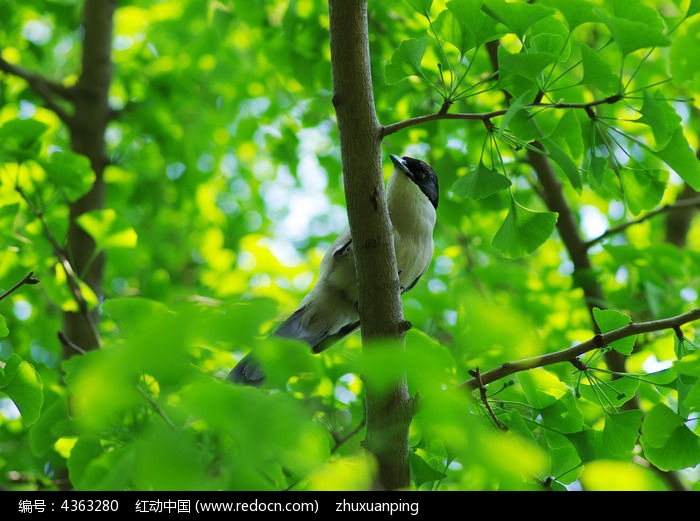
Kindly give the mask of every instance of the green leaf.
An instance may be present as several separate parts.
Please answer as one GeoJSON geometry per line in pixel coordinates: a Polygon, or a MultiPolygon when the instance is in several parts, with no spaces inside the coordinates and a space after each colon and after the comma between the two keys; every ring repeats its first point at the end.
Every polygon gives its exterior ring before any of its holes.
{"type": "Polygon", "coordinates": [[[96,177],[93,171],[88,158],[82,155],[71,152],[66,152],[58,151],[51,154],[48,161],[42,164],[49,177],[58,188],[63,192],[65,196],[70,202],[74,202],[89,191],[93,184],[96,177]]]}
{"type": "Polygon", "coordinates": [[[656,155],[666,163],[684,180],[696,190],[700,190],[700,163],[685,137],[683,131],[679,128],[674,133],[666,146],[661,150],[656,151],[656,155]]]}
{"type": "Polygon", "coordinates": [[[509,188],[512,183],[506,176],[502,175],[480,163],[478,167],[474,168],[470,173],[457,179],[452,187],[452,191],[457,195],[467,197],[474,199],[483,199],[501,190],[509,188]]]}
{"type": "Polygon", "coordinates": [[[67,463],[70,478],[73,485],[80,489],[84,486],[83,481],[86,475],[87,470],[93,461],[97,459],[103,452],[105,452],[98,438],[91,436],[81,436],[76,443],[72,450],[67,463]]]}
{"type": "Polygon", "coordinates": [[[137,242],[137,237],[136,233],[127,220],[119,215],[112,209],[104,209],[102,210],[96,210],[82,214],[76,220],[79,226],[92,236],[97,245],[98,249],[108,249],[131,248],[135,247],[137,242]]]}
{"type": "Polygon", "coordinates": [[[581,469],[579,468],[581,461],[578,452],[572,442],[565,436],[555,431],[548,429],[544,429],[543,434],[549,452],[551,465],[549,475],[556,476],[557,480],[563,483],[571,483],[577,479],[581,469]]]}
{"type": "MultiPolygon", "coordinates": [[[[615,330],[630,324],[631,320],[629,316],[618,311],[609,309],[605,310],[598,308],[593,308],[593,314],[597,325],[603,333],[615,330]]],[[[609,345],[615,350],[625,355],[630,355],[636,341],[636,334],[613,342],[609,345]]]]}
{"type": "Polygon", "coordinates": [[[396,83],[410,76],[417,76],[425,78],[421,65],[422,59],[426,50],[428,41],[425,37],[421,39],[411,39],[402,41],[398,48],[394,53],[389,64],[385,70],[385,75],[387,83],[396,83]]]}
{"type": "Polygon", "coordinates": [[[610,167],[608,159],[604,157],[596,156],[592,156],[588,171],[590,175],[588,180],[591,188],[605,197],[618,199],[622,197],[622,192],[619,183],[619,179],[610,167]]]}
{"type": "Polygon", "coordinates": [[[29,437],[30,447],[33,454],[41,457],[54,448],[56,441],[62,437],[73,436],[77,435],[77,429],[74,428],[69,413],[66,395],[51,395],[47,390],[47,394],[41,415],[37,422],[33,424],[30,430],[29,437]]]}
{"type": "Polygon", "coordinates": [[[406,0],[409,5],[414,9],[425,16],[429,15],[433,0],[406,0]]]}
{"type": "Polygon", "coordinates": [[[567,22],[571,30],[584,23],[598,21],[598,17],[594,13],[593,4],[587,0],[542,0],[539,4],[557,9],[563,16],[567,22]]]}
{"type": "Polygon", "coordinates": [[[6,362],[4,368],[0,367],[0,391],[6,395],[15,403],[21,414],[22,422],[26,425],[33,425],[39,418],[44,399],[43,392],[43,386],[40,375],[33,366],[16,354],[12,354],[6,362]]]}
{"type": "Polygon", "coordinates": [[[581,462],[585,463],[595,459],[600,447],[600,443],[601,433],[590,429],[583,429],[585,430],[565,435],[575,447],[580,458],[581,462]]]}
{"type": "Polygon", "coordinates": [[[582,177],[578,167],[570,157],[553,139],[546,138],[541,140],[542,144],[546,147],[548,156],[560,167],[574,188],[580,193],[583,187],[582,182],[582,177]]]}
{"type": "Polygon", "coordinates": [[[647,413],[642,424],[642,435],[640,441],[646,457],[649,461],[663,471],[678,470],[698,465],[700,461],[700,440],[686,425],[683,419],[678,416],[664,404],[659,403],[647,413]]]}
{"type": "Polygon", "coordinates": [[[700,0],[690,0],[687,13],[686,12],[686,17],[690,17],[700,12],[700,0]]]}
{"type": "MultiPolygon", "coordinates": [[[[623,405],[634,397],[639,386],[639,382],[637,379],[624,377],[611,380],[605,380],[601,381],[593,377],[584,378],[578,388],[581,398],[598,405],[606,410],[619,407],[623,405]]],[[[596,372],[594,376],[599,376],[596,372]]]]}
{"type": "Polygon", "coordinates": [[[483,0],[450,0],[446,5],[448,11],[452,13],[460,25],[462,33],[462,37],[465,47],[465,51],[471,48],[482,45],[487,42],[497,39],[503,33],[497,29],[495,21],[482,10],[483,0]]]}
{"type": "Polygon", "coordinates": [[[536,368],[531,370],[522,372],[518,374],[518,379],[528,400],[528,403],[533,407],[540,409],[550,406],[570,392],[567,386],[556,376],[552,373],[541,368],[536,368]]]}
{"type": "Polygon", "coordinates": [[[630,462],[599,460],[586,464],[580,479],[585,491],[662,491],[669,489],[661,478],[651,470],[630,462]]]}
{"type": "Polygon", "coordinates": [[[40,140],[42,136],[49,128],[45,123],[32,119],[13,119],[3,124],[0,128],[0,159],[20,162],[29,159],[33,159],[38,155],[41,144],[40,140]]]}
{"type": "Polygon", "coordinates": [[[549,238],[553,231],[558,217],[558,213],[550,212],[540,212],[528,209],[519,204],[511,194],[511,205],[505,220],[493,239],[493,246],[507,257],[517,258],[534,251],[549,238]]]}
{"type": "Polygon", "coordinates": [[[517,2],[507,2],[504,0],[485,0],[483,10],[496,20],[504,24],[522,39],[528,29],[536,22],[545,17],[555,14],[555,10],[541,5],[517,2]]]}
{"type": "Polygon", "coordinates": [[[528,29],[528,33],[525,42],[525,48],[530,52],[537,52],[551,55],[557,61],[564,61],[568,59],[571,51],[569,30],[563,21],[554,16],[548,16],[536,22],[528,29]]]}
{"type": "Polygon", "coordinates": [[[584,420],[577,402],[572,393],[568,392],[561,397],[561,398],[551,405],[540,410],[544,425],[551,429],[563,434],[578,432],[583,428],[584,420]]]}
{"type": "Polygon", "coordinates": [[[641,111],[642,115],[636,122],[645,124],[649,126],[653,133],[656,144],[656,148],[662,148],[666,146],[679,129],[681,131],[681,118],[673,108],[665,101],[661,99],[662,95],[657,89],[652,96],[646,89],[643,93],[644,99],[641,111]]]}
{"type": "Polygon", "coordinates": [[[601,456],[616,459],[629,459],[638,437],[643,414],[640,410],[630,410],[606,415],[605,418],[605,425],[602,436],[602,452],[601,456]]]}
{"type": "Polygon", "coordinates": [[[653,209],[658,205],[662,198],[667,185],[669,175],[666,170],[659,169],[635,168],[623,167],[619,172],[621,184],[625,202],[628,208],[633,215],[639,215],[642,211],[653,209]]]}
{"type": "Polygon", "coordinates": [[[581,124],[577,115],[576,111],[566,111],[559,121],[553,134],[549,136],[563,147],[565,144],[573,158],[579,158],[583,153],[584,148],[582,136],[582,131],[581,124]]]}
{"type": "Polygon", "coordinates": [[[664,34],[664,23],[657,11],[637,1],[623,0],[610,0],[605,7],[611,7],[611,12],[601,9],[596,9],[595,12],[609,29],[613,38],[625,55],[642,48],[661,46],[668,46],[671,42],[664,34]]]}
{"type": "Polygon", "coordinates": [[[5,317],[2,315],[0,315],[0,338],[9,336],[9,329],[8,329],[5,317]]]}
{"type": "Polygon", "coordinates": [[[409,459],[411,480],[414,482],[416,487],[420,487],[423,483],[438,481],[444,479],[446,475],[430,466],[424,459],[413,451],[409,451],[409,459]]]}
{"type": "Polygon", "coordinates": [[[621,86],[619,77],[613,73],[609,63],[599,56],[599,54],[584,44],[581,48],[582,63],[584,74],[582,82],[598,89],[605,95],[612,95],[620,92],[621,86]]]}
{"type": "Polygon", "coordinates": [[[461,56],[465,56],[466,52],[475,47],[475,41],[472,31],[456,17],[452,11],[447,9],[442,11],[435,21],[434,25],[441,39],[454,45],[459,51],[461,56]]]}
{"type": "Polygon", "coordinates": [[[499,67],[500,71],[531,80],[535,80],[545,68],[556,60],[556,56],[549,53],[539,52],[527,52],[523,51],[516,53],[511,53],[500,45],[498,52],[499,67]]]}
{"type": "Polygon", "coordinates": [[[684,33],[675,37],[672,43],[669,55],[670,61],[670,68],[674,81],[680,84],[685,83],[689,83],[692,89],[696,91],[700,88],[700,35],[700,20],[696,20],[688,25],[684,33]]]}

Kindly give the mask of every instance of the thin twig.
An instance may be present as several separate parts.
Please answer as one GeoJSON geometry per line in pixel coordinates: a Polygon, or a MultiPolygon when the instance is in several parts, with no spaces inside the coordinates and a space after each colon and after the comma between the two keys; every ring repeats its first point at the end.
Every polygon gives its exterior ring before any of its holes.
{"type": "MultiPolygon", "coordinates": [[[[447,113],[445,104],[443,104],[438,112],[408,119],[394,123],[381,127],[381,138],[409,127],[419,125],[430,121],[455,119],[460,120],[479,120],[486,121],[492,118],[505,115],[509,109],[505,108],[483,113],[447,113]]],[[[578,109],[589,110],[595,106],[607,104],[613,104],[623,99],[623,95],[618,94],[586,103],[567,103],[563,102],[553,103],[542,103],[538,102],[522,106],[523,109],[538,108],[565,109],[578,109]]]]}
{"type": "Polygon", "coordinates": [[[12,287],[0,295],[0,300],[4,299],[17,290],[22,286],[26,284],[30,284],[31,285],[39,283],[39,279],[33,277],[33,272],[31,272],[12,287]]]}
{"type": "Polygon", "coordinates": [[[477,368],[468,372],[473,377],[480,392],[480,396],[483,403],[487,411],[498,429],[503,431],[507,431],[508,427],[501,423],[495,414],[488,400],[488,397],[486,391],[486,387],[483,382],[481,376],[481,371],[477,368]]]}
{"type": "Polygon", "coordinates": [[[696,207],[700,207],[700,196],[687,199],[681,199],[672,204],[668,204],[650,212],[639,218],[628,222],[623,223],[606,231],[600,235],[586,242],[585,245],[587,249],[607,238],[625,231],[628,228],[634,225],[642,223],[651,218],[663,213],[671,212],[676,210],[696,207]]]}
{"type": "Polygon", "coordinates": [[[365,418],[352,430],[344,436],[339,436],[333,432],[331,433],[334,440],[334,445],[331,449],[330,453],[332,454],[339,450],[341,446],[349,440],[359,432],[364,427],[366,423],[366,419],[365,418]]]}
{"type": "Polygon", "coordinates": [[[72,100],[74,96],[74,92],[72,88],[64,86],[59,82],[53,81],[33,72],[12,64],[3,59],[0,54],[0,70],[18,77],[24,79],[29,85],[44,101],[49,109],[56,113],[59,118],[65,123],[70,125],[72,121],[72,116],[62,107],[56,102],[56,96],[68,101],[72,100]]]}
{"type": "Polygon", "coordinates": [[[142,396],[146,399],[158,415],[161,416],[166,423],[171,429],[175,429],[176,425],[169,418],[154,398],[144,389],[139,385],[137,385],[137,389],[142,396]]]}
{"type": "Polygon", "coordinates": [[[87,302],[80,287],[80,281],[74,270],[72,265],[69,260],[65,251],[59,244],[49,228],[42,211],[35,206],[20,186],[16,186],[15,189],[26,203],[31,211],[40,221],[44,234],[51,245],[55,255],[66,273],[66,280],[72,295],[78,306],[80,313],[85,319],[91,329],[97,344],[100,345],[101,341],[97,326],[94,321],[91,314],[88,309],[87,302]]]}
{"type": "Polygon", "coordinates": [[[479,379],[473,378],[459,385],[470,390],[479,388],[507,376],[518,372],[561,362],[571,362],[577,357],[584,353],[607,345],[618,340],[635,335],[668,329],[676,329],[682,325],[700,319],[700,308],[695,309],[680,315],[664,319],[638,323],[633,322],[623,327],[609,332],[596,335],[589,340],[563,350],[512,362],[506,362],[499,367],[481,374],[479,379]]]}
{"type": "Polygon", "coordinates": [[[72,350],[80,354],[86,354],[86,350],[76,344],[71,340],[62,332],[58,331],[57,335],[60,342],[62,346],[68,350],[72,350]]]}

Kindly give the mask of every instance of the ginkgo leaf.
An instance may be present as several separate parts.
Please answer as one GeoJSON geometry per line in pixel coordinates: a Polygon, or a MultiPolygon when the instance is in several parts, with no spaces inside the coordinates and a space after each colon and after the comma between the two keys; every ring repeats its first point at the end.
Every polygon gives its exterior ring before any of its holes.
{"type": "Polygon", "coordinates": [[[425,77],[421,65],[422,60],[427,47],[427,39],[409,39],[402,42],[394,53],[390,63],[385,70],[386,81],[389,83],[395,83],[410,76],[414,76],[425,77]]]}
{"type": "Polygon", "coordinates": [[[475,199],[482,199],[511,186],[511,181],[505,176],[493,170],[488,168],[481,162],[478,167],[474,169],[468,174],[457,179],[457,181],[453,184],[452,189],[455,194],[475,199]]]}
{"type": "Polygon", "coordinates": [[[504,222],[493,239],[493,246],[507,257],[516,258],[532,252],[548,239],[554,229],[558,216],[556,212],[541,212],[528,209],[521,205],[511,196],[511,202],[510,209],[504,222]]]}
{"type": "Polygon", "coordinates": [[[52,154],[49,159],[43,165],[49,177],[54,183],[65,195],[68,200],[72,202],[78,199],[89,191],[95,180],[95,176],[88,158],[78,153],[58,151],[52,154]]]}
{"type": "Polygon", "coordinates": [[[43,402],[43,387],[40,375],[33,366],[16,354],[12,354],[0,370],[0,392],[8,396],[15,404],[20,412],[22,420],[25,425],[30,425],[36,422],[39,418],[43,402]]]}
{"type": "Polygon", "coordinates": [[[77,218],[77,222],[87,233],[91,235],[97,244],[98,249],[119,248],[132,248],[136,246],[137,240],[137,234],[126,219],[120,216],[112,209],[105,209],[88,212],[81,215],[77,218]]]}

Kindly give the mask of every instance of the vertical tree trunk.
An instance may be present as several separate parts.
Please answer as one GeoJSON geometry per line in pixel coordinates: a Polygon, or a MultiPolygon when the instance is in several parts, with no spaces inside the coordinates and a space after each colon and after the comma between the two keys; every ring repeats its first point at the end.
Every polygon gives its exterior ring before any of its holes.
{"type": "MultiPolygon", "coordinates": [[[[359,298],[364,350],[372,350],[372,340],[380,339],[397,339],[397,350],[402,348],[401,324],[403,320],[393,239],[385,196],[381,164],[380,127],[374,106],[368,37],[366,0],[330,0],[330,37],[334,95],[333,102],[336,109],[341,147],[345,192],[359,284],[359,298]]],[[[379,487],[389,490],[409,485],[408,446],[408,430],[411,419],[411,402],[404,377],[395,383],[389,391],[376,389],[366,380],[366,413],[367,421],[365,447],[376,456],[379,467],[379,487]]]]}
{"type": "MultiPolygon", "coordinates": [[[[105,134],[110,115],[108,95],[113,69],[111,58],[113,17],[117,4],[116,0],[86,0],[84,5],[83,24],[84,37],[82,53],[82,70],[75,90],[74,105],[74,115],[71,122],[70,129],[73,150],[88,157],[96,176],[95,183],[89,192],[70,206],[70,220],[67,244],[67,254],[78,276],[85,281],[96,295],[101,296],[104,260],[103,254],[95,256],[95,244],[92,238],[76,225],[76,218],[86,212],[103,208],[105,193],[103,174],[107,161],[105,134]]],[[[77,312],[65,312],[63,323],[63,333],[74,344],[84,349],[94,349],[100,344],[95,326],[97,319],[95,313],[82,308],[77,312]]],[[[76,352],[66,348],[66,358],[76,352]]]]}

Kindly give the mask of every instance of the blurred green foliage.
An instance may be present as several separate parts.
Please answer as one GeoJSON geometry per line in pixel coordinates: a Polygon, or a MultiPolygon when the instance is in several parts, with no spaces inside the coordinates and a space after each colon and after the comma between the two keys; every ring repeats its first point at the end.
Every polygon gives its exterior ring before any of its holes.
{"type": "MultiPolygon", "coordinates": [[[[0,75],[0,285],[5,292],[31,271],[42,283],[22,287],[0,302],[0,488],[19,489],[74,487],[81,490],[370,489],[377,467],[363,449],[363,377],[378,385],[405,370],[417,408],[410,435],[412,489],[470,490],[563,488],[657,490],[671,486],[660,471],[678,471],[685,487],[699,488],[700,355],[693,341],[695,325],[683,326],[683,339],[668,331],[615,342],[610,348],[627,355],[627,377],[609,373],[599,349],[584,356],[588,372],[563,363],[519,373],[487,387],[493,413],[507,430],[499,430],[481,402],[458,386],[477,367],[485,371],[508,361],[554,352],[591,338],[595,330],[556,224],[559,216],[547,208],[525,153],[536,138],[553,164],[584,241],[675,202],[686,184],[700,189],[698,97],[700,90],[698,40],[700,3],[695,0],[545,0],[533,3],[490,0],[368,2],[375,104],[383,125],[438,111],[448,100],[451,113],[503,112],[489,120],[432,121],[385,136],[384,152],[419,156],[432,164],[441,182],[435,257],[427,274],[403,299],[406,318],[412,322],[404,357],[379,349],[364,357],[357,333],[317,357],[295,342],[266,336],[311,287],[324,249],[345,225],[339,143],[332,104],[327,4],[319,1],[131,0],[118,3],[112,54],[116,69],[109,100],[117,115],[106,134],[110,156],[105,209],[82,216],[78,223],[108,255],[102,298],[84,293],[99,312],[103,349],[63,360],[57,336],[63,311],[77,308],[50,240],[64,244],[70,203],[88,190],[95,177],[84,157],[71,153],[68,131],[27,82],[7,72],[0,75]],[[229,368],[253,349],[270,375],[265,389],[238,388],[224,381],[229,368]],[[500,38],[496,76],[486,44],[500,38]],[[627,410],[634,397],[640,409],[627,410]]],[[[592,273],[605,292],[594,317],[603,332],[634,322],[674,316],[698,306],[700,227],[692,220],[685,247],[669,244],[663,211],[588,247],[592,273]]],[[[80,72],[82,1],[29,1],[0,3],[0,36],[3,59],[71,86],[80,72]]]]}

